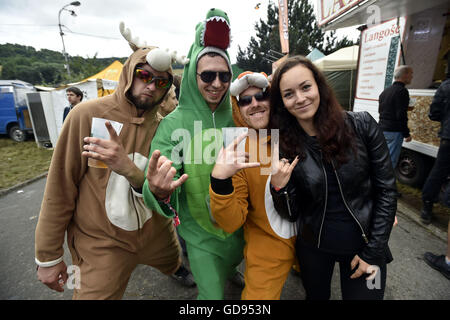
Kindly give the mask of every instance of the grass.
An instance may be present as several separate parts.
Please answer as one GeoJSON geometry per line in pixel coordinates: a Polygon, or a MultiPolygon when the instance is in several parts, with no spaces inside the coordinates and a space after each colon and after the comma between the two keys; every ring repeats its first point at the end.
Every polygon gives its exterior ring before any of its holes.
{"type": "Polygon", "coordinates": [[[10,139],[6,136],[0,136],[0,189],[5,189],[26,181],[48,171],[53,151],[51,150],[39,148],[34,140],[28,140],[24,142],[16,142],[10,139]]]}

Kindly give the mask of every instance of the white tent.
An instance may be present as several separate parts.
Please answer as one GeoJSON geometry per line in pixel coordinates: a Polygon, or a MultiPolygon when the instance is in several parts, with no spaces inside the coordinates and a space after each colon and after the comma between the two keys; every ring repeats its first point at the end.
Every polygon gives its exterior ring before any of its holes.
{"type": "Polygon", "coordinates": [[[317,60],[324,57],[326,56],[319,50],[315,48],[305,57],[313,61],[317,60]]]}
{"type": "Polygon", "coordinates": [[[356,70],[357,64],[359,46],[357,45],[352,46],[340,49],[329,55],[322,58],[318,59],[313,62],[317,67],[323,71],[333,71],[352,70],[356,70]]]}
{"type": "Polygon", "coordinates": [[[329,55],[314,61],[313,62],[325,75],[330,85],[333,89],[340,104],[347,110],[352,110],[352,102],[354,98],[355,79],[359,49],[359,45],[352,46],[340,49],[329,55]]]}

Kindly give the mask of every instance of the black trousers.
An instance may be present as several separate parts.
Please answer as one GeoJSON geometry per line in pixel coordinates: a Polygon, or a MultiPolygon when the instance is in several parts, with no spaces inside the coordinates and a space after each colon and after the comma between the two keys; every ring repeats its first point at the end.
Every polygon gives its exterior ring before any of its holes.
{"type": "Polygon", "coordinates": [[[438,150],[438,154],[433,167],[422,189],[422,201],[429,201],[435,203],[439,201],[439,196],[442,185],[446,180],[450,172],[450,139],[441,139],[440,146],[438,150]]]}
{"type": "Polygon", "coordinates": [[[339,261],[341,290],[343,300],[382,300],[384,296],[387,272],[385,264],[378,266],[380,269],[374,280],[366,280],[369,274],[364,274],[358,278],[354,279],[349,278],[357,269],[351,270],[350,264],[356,253],[351,255],[337,255],[320,251],[319,249],[309,246],[297,242],[296,249],[304,288],[305,288],[307,300],[329,300],[331,291],[331,282],[335,263],[339,261]]]}

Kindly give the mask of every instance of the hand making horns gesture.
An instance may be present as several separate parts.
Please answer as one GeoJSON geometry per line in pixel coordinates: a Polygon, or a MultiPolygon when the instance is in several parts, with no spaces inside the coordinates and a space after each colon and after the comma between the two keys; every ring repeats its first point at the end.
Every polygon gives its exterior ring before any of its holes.
{"type": "Polygon", "coordinates": [[[274,145],[274,149],[272,155],[272,171],[271,182],[272,186],[278,189],[284,188],[290,180],[291,174],[299,160],[298,155],[291,164],[286,158],[279,159],[279,143],[275,141],[274,145]]]}
{"type": "Polygon", "coordinates": [[[162,200],[168,198],[176,188],[182,185],[188,178],[188,174],[183,174],[179,179],[173,180],[176,173],[176,169],[172,165],[173,162],[166,157],[165,156],[161,156],[161,152],[159,150],[155,150],[150,158],[146,178],[148,181],[149,189],[155,196],[158,200],[162,200]]]}
{"type": "Polygon", "coordinates": [[[258,167],[261,163],[255,162],[249,163],[249,153],[238,150],[238,146],[241,141],[249,134],[245,133],[233,140],[226,148],[222,147],[216,160],[216,163],[213,169],[211,174],[214,178],[221,179],[226,179],[231,177],[240,170],[246,168],[258,167]]]}

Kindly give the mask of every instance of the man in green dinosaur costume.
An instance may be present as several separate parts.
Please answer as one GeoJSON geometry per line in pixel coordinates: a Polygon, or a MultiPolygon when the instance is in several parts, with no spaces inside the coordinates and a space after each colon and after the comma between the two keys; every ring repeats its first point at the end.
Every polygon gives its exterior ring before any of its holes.
{"type": "Polygon", "coordinates": [[[227,49],[229,45],[230,35],[229,20],[226,13],[218,9],[210,9],[207,14],[206,20],[196,25],[195,41],[188,54],[189,63],[185,66],[182,81],[178,108],[162,120],[152,142],[150,154],[151,158],[147,172],[147,178],[143,188],[144,201],[148,207],[167,217],[174,218],[174,224],[178,225],[180,235],[185,239],[191,270],[198,288],[198,299],[223,299],[226,280],[237,275],[236,267],[242,262],[244,242],[242,228],[230,235],[218,227],[212,217],[209,206],[209,194],[210,174],[222,143],[222,127],[234,127],[229,91],[231,76],[231,66],[227,49]]]}

